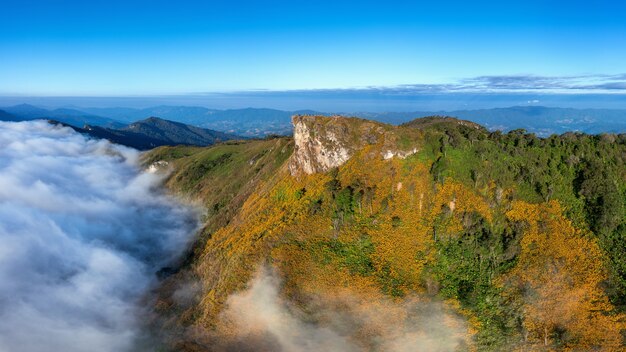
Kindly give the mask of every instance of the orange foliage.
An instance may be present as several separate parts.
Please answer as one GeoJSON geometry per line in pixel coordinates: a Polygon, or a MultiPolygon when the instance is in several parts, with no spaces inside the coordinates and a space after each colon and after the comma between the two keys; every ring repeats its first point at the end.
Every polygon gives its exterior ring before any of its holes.
{"type": "MultiPolygon", "coordinates": [[[[334,204],[326,185],[333,179],[330,174],[301,175],[295,178],[282,174],[249,197],[238,214],[229,225],[216,231],[207,244],[196,272],[203,278],[206,293],[201,305],[203,309],[201,321],[210,326],[230,293],[243,289],[257,266],[265,260],[271,260],[285,281],[285,294],[308,305],[318,297],[357,297],[364,302],[380,300],[384,295],[381,276],[394,283],[394,289],[409,295],[423,292],[422,271],[427,262],[433,259],[434,238],[432,232],[432,220],[441,213],[443,203],[456,202],[456,213],[475,211],[490,220],[492,214],[487,204],[479,195],[460,184],[448,182],[442,187],[434,188],[428,164],[396,158],[383,161],[377,145],[365,147],[340,168],[336,176],[342,188],[355,185],[369,191],[359,200],[349,221],[342,219],[340,226],[333,222],[327,211],[318,215],[310,211],[313,204],[321,199],[326,208],[334,204]],[[320,263],[318,259],[311,257],[310,246],[332,240],[349,243],[364,237],[371,240],[373,251],[370,257],[374,271],[370,276],[348,271],[338,262],[320,263]]],[[[460,229],[460,220],[455,220],[460,229]]]]}
{"type": "Polygon", "coordinates": [[[563,217],[560,205],[555,201],[538,205],[515,201],[507,215],[509,219],[526,223],[528,227],[521,242],[522,249],[517,266],[506,277],[524,294],[524,325],[528,332],[527,340],[539,344],[548,345],[560,338],[568,344],[589,348],[599,347],[608,350],[618,350],[621,345],[620,329],[626,328],[623,315],[612,314],[612,307],[600,286],[606,278],[600,259],[603,255],[595,241],[584,236],[572,226],[571,222],[563,217]]]}

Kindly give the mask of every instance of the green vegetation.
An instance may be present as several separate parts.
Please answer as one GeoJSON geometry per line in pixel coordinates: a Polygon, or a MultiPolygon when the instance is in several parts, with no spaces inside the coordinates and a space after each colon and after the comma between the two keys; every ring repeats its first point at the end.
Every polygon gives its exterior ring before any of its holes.
{"type": "MultiPolygon", "coordinates": [[[[626,304],[626,269],[623,258],[626,239],[623,234],[623,229],[626,224],[626,157],[624,153],[626,146],[626,135],[589,135],[572,133],[543,139],[516,129],[506,134],[481,132],[477,135],[473,130],[459,126],[440,129],[444,134],[438,143],[433,143],[425,150],[434,150],[439,145],[439,154],[431,169],[434,180],[441,182],[447,177],[462,182],[468,186],[483,192],[491,181],[501,189],[513,189],[509,197],[535,203],[555,199],[565,206],[566,215],[577,227],[591,231],[607,254],[607,268],[612,272],[607,288],[611,293],[612,301],[620,306],[626,304]]],[[[441,134],[429,132],[437,136],[441,134]]]]}
{"type": "Polygon", "coordinates": [[[437,254],[425,272],[435,277],[441,288],[439,294],[443,297],[456,299],[476,315],[482,327],[477,336],[478,345],[490,349],[500,349],[510,345],[517,339],[516,335],[521,329],[519,317],[521,313],[516,305],[512,304],[502,297],[502,288],[496,286],[493,280],[515,265],[515,259],[520,250],[519,243],[521,232],[507,223],[506,227],[499,229],[487,221],[477,213],[465,213],[465,227],[458,237],[443,239],[436,242],[437,254]]]}

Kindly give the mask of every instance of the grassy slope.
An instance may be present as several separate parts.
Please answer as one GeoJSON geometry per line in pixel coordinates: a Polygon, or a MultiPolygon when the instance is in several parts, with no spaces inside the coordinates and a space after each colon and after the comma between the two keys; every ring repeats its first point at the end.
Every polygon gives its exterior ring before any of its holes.
{"type": "Polygon", "coordinates": [[[269,180],[285,162],[291,154],[293,147],[291,139],[287,138],[276,138],[272,139],[238,142],[229,142],[207,148],[182,146],[176,147],[162,147],[149,152],[144,161],[147,165],[160,160],[171,162],[174,171],[168,178],[166,186],[191,199],[200,201],[207,210],[207,216],[202,238],[203,242],[213,232],[227,224],[241,207],[244,201],[259,187],[269,180]]]}

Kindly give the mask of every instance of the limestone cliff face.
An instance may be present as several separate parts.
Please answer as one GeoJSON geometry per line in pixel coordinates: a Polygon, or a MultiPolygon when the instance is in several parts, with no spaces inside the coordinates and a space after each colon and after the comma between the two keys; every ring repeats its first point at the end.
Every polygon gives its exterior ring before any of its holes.
{"type": "Polygon", "coordinates": [[[416,147],[405,150],[398,150],[397,141],[396,127],[372,121],[355,118],[314,116],[303,116],[297,115],[293,117],[295,149],[289,162],[289,169],[292,175],[303,173],[308,174],[325,172],[346,162],[357,151],[368,145],[380,145],[380,157],[387,159],[394,157],[403,158],[418,151],[416,147]]]}
{"type": "Polygon", "coordinates": [[[313,116],[294,116],[292,120],[294,127],[294,136],[295,148],[289,163],[289,168],[292,175],[302,172],[308,174],[327,171],[342,164],[352,156],[354,149],[346,140],[346,136],[349,132],[349,128],[338,119],[331,120],[313,116]]]}

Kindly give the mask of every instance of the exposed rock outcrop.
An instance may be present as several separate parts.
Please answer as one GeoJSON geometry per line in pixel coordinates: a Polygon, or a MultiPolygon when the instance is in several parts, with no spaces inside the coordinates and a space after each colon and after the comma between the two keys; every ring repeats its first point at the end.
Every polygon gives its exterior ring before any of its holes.
{"type": "Polygon", "coordinates": [[[320,172],[324,172],[343,163],[348,160],[354,151],[354,147],[347,143],[345,136],[349,133],[349,128],[338,119],[334,119],[333,123],[329,120],[313,116],[293,116],[292,120],[294,127],[294,135],[295,149],[289,164],[289,168],[292,175],[302,172],[309,174],[320,172]]]}
{"type": "Polygon", "coordinates": [[[350,118],[338,116],[331,117],[317,116],[305,116],[297,115],[293,117],[295,149],[289,162],[289,169],[292,175],[303,173],[308,174],[326,172],[345,163],[357,151],[368,145],[380,145],[379,155],[384,159],[389,159],[395,157],[404,158],[417,152],[417,148],[413,146],[407,150],[401,150],[397,145],[398,136],[397,127],[373,121],[356,118],[350,118]]]}

